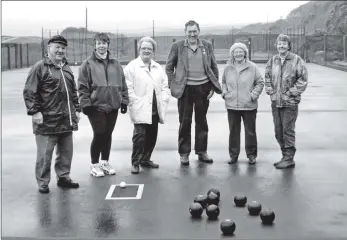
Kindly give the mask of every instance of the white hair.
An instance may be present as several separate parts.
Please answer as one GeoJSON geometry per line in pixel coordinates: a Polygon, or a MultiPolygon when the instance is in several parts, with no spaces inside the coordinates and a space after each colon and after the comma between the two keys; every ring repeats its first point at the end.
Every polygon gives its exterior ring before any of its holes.
{"type": "Polygon", "coordinates": [[[152,44],[153,48],[153,52],[155,53],[157,49],[157,44],[155,40],[150,37],[146,36],[148,37],[144,37],[139,40],[137,47],[138,47],[138,51],[140,51],[141,46],[143,42],[147,42],[152,44]]]}

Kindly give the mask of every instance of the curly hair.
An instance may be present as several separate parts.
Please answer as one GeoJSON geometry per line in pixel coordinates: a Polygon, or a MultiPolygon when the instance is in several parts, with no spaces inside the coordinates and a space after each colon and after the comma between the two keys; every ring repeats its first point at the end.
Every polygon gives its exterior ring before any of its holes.
{"type": "Polygon", "coordinates": [[[279,41],[283,41],[288,42],[288,50],[289,52],[292,48],[292,43],[289,36],[284,34],[280,34],[277,38],[275,43],[275,47],[277,46],[278,42],[279,41]]]}

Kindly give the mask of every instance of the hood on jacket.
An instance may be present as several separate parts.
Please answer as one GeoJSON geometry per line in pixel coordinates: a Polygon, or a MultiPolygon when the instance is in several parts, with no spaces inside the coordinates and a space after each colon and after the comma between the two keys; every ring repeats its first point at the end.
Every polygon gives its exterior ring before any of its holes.
{"type": "Polygon", "coordinates": [[[240,42],[235,42],[237,43],[234,43],[231,47],[229,51],[230,57],[230,58],[227,62],[227,64],[233,64],[233,63],[235,60],[233,56],[233,54],[232,54],[235,49],[239,48],[243,49],[245,53],[245,56],[246,62],[249,58],[249,53],[248,49],[246,45],[240,42]]]}

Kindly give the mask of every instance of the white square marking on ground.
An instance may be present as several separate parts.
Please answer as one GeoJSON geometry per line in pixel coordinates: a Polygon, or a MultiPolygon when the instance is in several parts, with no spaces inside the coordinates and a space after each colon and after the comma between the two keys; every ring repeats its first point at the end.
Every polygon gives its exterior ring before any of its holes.
{"type": "Polygon", "coordinates": [[[105,198],[105,200],[136,200],[141,199],[144,187],[144,184],[128,184],[125,186],[139,186],[138,188],[136,197],[112,197],[112,195],[117,186],[121,187],[119,186],[121,185],[117,184],[115,185],[111,185],[107,194],[105,198]]]}

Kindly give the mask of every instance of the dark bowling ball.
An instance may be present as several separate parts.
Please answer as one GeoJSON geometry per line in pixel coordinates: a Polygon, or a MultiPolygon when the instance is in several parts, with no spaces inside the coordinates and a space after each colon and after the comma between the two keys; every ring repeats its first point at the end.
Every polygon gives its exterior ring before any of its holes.
{"type": "Polygon", "coordinates": [[[197,203],[192,203],[189,209],[189,211],[191,215],[193,218],[197,218],[201,217],[201,216],[203,212],[203,206],[202,208],[201,204],[197,203]]]}
{"type": "Polygon", "coordinates": [[[217,205],[219,204],[220,199],[217,194],[213,193],[215,192],[210,192],[207,197],[207,204],[210,205],[212,204],[217,205]]]}
{"type": "Polygon", "coordinates": [[[275,219],[275,214],[273,210],[268,209],[264,209],[262,212],[261,210],[260,217],[263,223],[267,225],[271,225],[275,219]]]}
{"type": "Polygon", "coordinates": [[[259,215],[260,211],[261,213],[262,208],[261,204],[255,201],[253,201],[249,204],[248,205],[248,210],[250,214],[251,215],[256,216],[254,215],[259,215]]]}
{"type": "Polygon", "coordinates": [[[206,214],[208,217],[208,218],[213,220],[217,219],[220,213],[220,210],[218,206],[213,204],[211,205],[209,205],[206,209],[206,214]]]}
{"type": "Polygon", "coordinates": [[[195,197],[194,202],[197,203],[202,204],[200,205],[204,208],[206,208],[207,204],[207,196],[203,195],[199,195],[195,197]]]}
{"type": "Polygon", "coordinates": [[[235,223],[231,220],[230,219],[226,219],[221,222],[220,227],[221,230],[224,235],[232,235],[235,231],[236,227],[235,223]]]}
{"type": "Polygon", "coordinates": [[[212,192],[216,194],[217,194],[220,199],[220,191],[219,190],[215,188],[210,188],[212,189],[208,190],[207,195],[210,195],[208,194],[212,192]]]}
{"type": "Polygon", "coordinates": [[[238,195],[240,196],[235,196],[234,198],[234,202],[236,206],[240,207],[244,207],[247,202],[247,197],[242,195],[238,195]]]}

